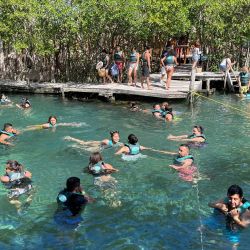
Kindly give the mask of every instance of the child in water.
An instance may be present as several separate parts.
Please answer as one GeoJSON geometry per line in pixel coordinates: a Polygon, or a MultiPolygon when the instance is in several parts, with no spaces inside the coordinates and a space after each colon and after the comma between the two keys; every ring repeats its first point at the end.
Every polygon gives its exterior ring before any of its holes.
{"type": "Polygon", "coordinates": [[[124,144],[120,142],[120,136],[119,131],[115,130],[116,131],[110,131],[110,133],[111,139],[105,139],[101,141],[86,141],[75,138],[68,136],[64,137],[65,140],[76,142],[84,146],[84,149],[88,151],[95,152],[100,150],[103,148],[105,149],[113,147],[121,146],[124,144]]]}
{"type": "Polygon", "coordinates": [[[182,180],[186,181],[190,181],[190,182],[194,181],[194,175],[197,174],[197,168],[193,165],[194,159],[192,155],[190,155],[189,149],[188,145],[184,144],[182,144],[181,146],[180,144],[178,155],[174,160],[173,165],[170,165],[170,166],[179,172],[179,176],[182,180]]]}
{"type": "Polygon", "coordinates": [[[89,159],[89,164],[86,171],[94,176],[94,185],[99,186],[104,194],[105,198],[105,199],[109,201],[111,206],[116,207],[121,205],[121,201],[117,200],[116,193],[115,188],[116,190],[116,185],[117,181],[111,175],[111,173],[114,173],[120,171],[111,165],[107,163],[104,162],[102,156],[99,151],[94,153],[92,153],[89,159]]]}
{"type": "Polygon", "coordinates": [[[12,105],[12,103],[10,99],[6,96],[3,94],[1,94],[0,97],[0,104],[3,105],[9,105],[7,106],[12,105]]]}
{"type": "Polygon", "coordinates": [[[40,129],[44,129],[55,128],[59,126],[64,126],[79,127],[83,125],[79,123],[73,123],[75,122],[69,123],[57,123],[57,117],[53,115],[52,115],[48,118],[48,122],[40,125],[31,125],[26,128],[25,131],[40,129]]]}
{"type": "Polygon", "coordinates": [[[23,194],[28,194],[29,196],[26,201],[26,203],[30,203],[31,201],[30,190],[32,189],[31,180],[32,175],[30,171],[25,170],[21,164],[14,160],[8,160],[6,164],[6,170],[5,175],[0,177],[1,181],[9,191],[8,198],[9,196],[10,202],[10,203],[15,205],[18,211],[19,211],[22,205],[21,200],[20,202],[18,198],[23,194]]]}

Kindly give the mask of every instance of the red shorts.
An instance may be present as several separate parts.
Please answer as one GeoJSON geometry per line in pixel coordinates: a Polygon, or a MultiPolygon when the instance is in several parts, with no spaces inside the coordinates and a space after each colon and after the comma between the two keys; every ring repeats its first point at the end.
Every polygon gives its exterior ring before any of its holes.
{"type": "Polygon", "coordinates": [[[115,63],[117,66],[120,72],[121,70],[122,72],[123,66],[123,62],[115,62],[115,63]]]}

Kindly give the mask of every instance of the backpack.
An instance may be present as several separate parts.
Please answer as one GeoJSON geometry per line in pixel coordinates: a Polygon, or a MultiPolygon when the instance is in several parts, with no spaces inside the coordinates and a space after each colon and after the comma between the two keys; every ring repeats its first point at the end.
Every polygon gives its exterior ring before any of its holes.
{"type": "Polygon", "coordinates": [[[115,64],[113,64],[111,68],[111,75],[114,76],[118,76],[119,74],[119,69],[117,65],[115,64]]]}

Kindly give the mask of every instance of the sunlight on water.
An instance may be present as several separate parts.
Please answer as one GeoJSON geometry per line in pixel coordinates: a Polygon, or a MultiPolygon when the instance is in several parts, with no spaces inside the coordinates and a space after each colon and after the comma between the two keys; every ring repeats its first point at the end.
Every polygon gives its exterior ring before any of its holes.
{"type": "MultiPolygon", "coordinates": [[[[35,189],[31,205],[21,214],[17,214],[16,209],[8,203],[7,192],[2,185],[0,189],[0,228],[1,238],[0,249],[169,249],[226,249],[230,249],[231,244],[224,232],[224,222],[217,221],[218,228],[208,223],[213,218],[211,209],[207,206],[208,202],[225,196],[227,188],[232,184],[242,185],[246,198],[250,198],[249,151],[250,118],[238,112],[207,100],[198,99],[193,112],[184,101],[171,104],[177,115],[177,122],[166,123],[154,119],[151,115],[130,111],[121,104],[114,105],[97,101],[88,103],[61,99],[55,96],[31,95],[32,110],[27,112],[16,108],[0,108],[1,126],[7,121],[20,130],[27,126],[45,123],[50,115],[57,115],[59,123],[74,123],[72,127],[57,127],[57,129],[26,131],[14,140],[15,147],[10,148],[0,145],[1,174],[4,173],[5,162],[9,159],[16,159],[33,173],[33,182],[35,189]],[[119,172],[113,174],[115,190],[111,192],[106,188],[93,184],[93,177],[82,171],[88,164],[90,152],[86,148],[64,140],[65,135],[85,140],[101,140],[109,137],[109,130],[120,130],[121,142],[126,142],[128,134],[133,133],[138,136],[141,145],[157,149],[177,152],[179,143],[166,140],[169,134],[175,135],[190,134],[193,125],[203,125],[208,142],[206,147],[192,150],[199,173],[196,184],[185,182],[178,178],[178,173],[169,167],[174,157],[154,152],[144,151],[141,157],[132,160],[126,156],[114,156],[115,149],[106,149],[102,151],[105,161],[118,168],[119,172]],[[79,176],[86,192],[95,198],[96,202],[88,205],[83,214],[84,222],[75,230],[58,226],[53,219],[56,208],[56,197],[59,191],[64,188],[66,179],[71,176],[79,176]],[[202,225],[203,234],[202,243],[199,230],[202,225]]],[[[250,113],[250,101],[240,101],[231,96],[211,96],[215,99],[250,113]]],[[[249,249],[248,229],[241,233],[240,244],[242,249],[249,249]]],[[[21,95],[10,95],[11,99],[17,103],[21,99],[21,95]]],[[[143,103],[142,107],[151,108],[152,104],[143,103]]]]}

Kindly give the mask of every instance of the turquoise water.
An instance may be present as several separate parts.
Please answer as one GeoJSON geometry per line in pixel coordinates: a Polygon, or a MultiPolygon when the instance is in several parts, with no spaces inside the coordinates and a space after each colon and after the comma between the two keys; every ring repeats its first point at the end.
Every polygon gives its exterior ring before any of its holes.
{"type": "MultiPolygon", "coordinates": [[[[240,111],[236,111],[207,100],[199,99],[193,111],[183,102],[173,104],[173,109],[181,112],[179,121],[168,124],[154,119],[151,115],[131,112],[121,104],[111,104],[99,102],[81,102],[61,99],[55,96],[30,95],[33,110],[25,111],[14,108],[0,108],[1,123],[10,122],[19,130],[29,125],[45,123],[49,115],[56,114],[59,122],[79,122],[81,127],[59,127],[54,130],[41,130],[25,132],[16,138],[15,147],[8,148],[0,145],[0,158],[1,174],[3,174],[6,160],[15,158],[33,173],[33,182],[36,190],[30,207],[19,215],[13,205],[9,204],[4,187],[0,187],[0,249],[192,249],[230,249],[231,244],[224,233],[225,224],[221,221],[217,228],[206,226],[206,222],[212,219],[212,210],[207,206],[208,202],[225,196],[227,188],[232,184],[239,184],[245,192],[245,197],[250,199],[249,150],[250,118],[240,114],[240,111]],[[191,133],[192,126],[197,124],[204,126],[209,145],[205,148],[192,150],[202,178],[197,185],[180,180],[177,173],[167,166],[172,163],[172,156],[144,151],[146,157],[133,162],[124,161],[120,156],[115,156],[113,149],[108,149],[103,152],[104,160],[120,170],[112,176],[118,181],[114,201],[121,201],[121,207],[110,206],[110,201],[93,183],[93,177],[83,172],[83,168],[88,165],[89,152],[84,151],[73,143],[64,141],[63,137],[68,135],[86,140],[101,140],[109,137],[109,130],[120,130],[121,141],[125,141],[130,132],[137,135],[142,145],[164,150],[177,151],[179,143],[165,140],[169,134],[177,135],[191,133]],[[75,230],[59,227],[54,223],[53,216],[56,209],[56,195],[64,187],[66,179],[71,176],[79,176],[86,192],[97,200],[96,202],[88,205],[83,213],[84,223],[75,230]],[[198,229],[202,224],[204,228],[202,235],[198,229]]],[[[241,101],[232,96],[217,95],[211,98],[250,113],[250,101],[245,100],[241,101]]],[[[249,240],[247,228],[241,234],[240,249],[248,249],[249,240]]],[[[11,99],[16,102],[20,101],[21,95],[11,95],[11,99]]],[[[150,108],[151,104],[144,103],[144,108],[150,108]]]]}

